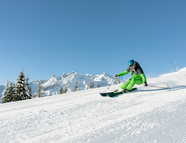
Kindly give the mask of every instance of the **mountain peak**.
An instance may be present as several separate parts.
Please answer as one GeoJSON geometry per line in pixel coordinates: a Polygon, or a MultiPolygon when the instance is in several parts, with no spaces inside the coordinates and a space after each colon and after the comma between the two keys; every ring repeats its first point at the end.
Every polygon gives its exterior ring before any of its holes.
{"type": "MultiPolygon", "coordinates": [[[[44,82],[43,82],[42,86],[44,87],[45,91],[44,91],[46,95],[57,94],[58,94],[61,87],[61,85],[64,89],[66,85],[68,82],[68,90],[69,92],[73,91],[75,86],[76,82],[78,82],[78,89],[80,90],[84,90],[89,88],[89,84],[91,80],[95,83],[94,84],[95,89],[98,85],[102,86],[106,86],[104,85],[109,84],[113,77],[105,73],[104,73],[100,75],[96,75],[94,76],[90,74],[85,74],[87,75],[80,74],[73,71],[67,74],[63,72],[62,77],[57,76],[56,77],[54,73],[52,76],[53,77],[49,79],[44,82]]],[[[38,82],[31,82],[32,88],[32,92],[35,92],[38,86],[38,82]]]]}

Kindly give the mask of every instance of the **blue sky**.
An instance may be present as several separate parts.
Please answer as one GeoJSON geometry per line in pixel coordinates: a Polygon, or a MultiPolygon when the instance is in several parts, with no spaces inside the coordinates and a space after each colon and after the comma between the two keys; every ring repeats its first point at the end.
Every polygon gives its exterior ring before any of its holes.
{"type": "Polygon", "coordinates": [[[185,56],[186,50],[186,8],[186,0],[95,0],[15,0],[1,0],[0,4],[0,84],[5,84],[7,79],[14,82],[18,78],[19,72],[23,69],[25,75],[29,75],[30,81],[41,79],[49,79],[53,74],[61,76],[63,72],[67,73],[74,71],[83,74],[100,74],[104,72],[111,74],[118,73],[128,68],[127,61],[133,59],[139,62],[147,75],[148,76],[155,76],[175,70],[175,66],[182,68],[186,66],[186,60],[185,56]],[[170,69],[167,67],[169,62],[170,69]]]}

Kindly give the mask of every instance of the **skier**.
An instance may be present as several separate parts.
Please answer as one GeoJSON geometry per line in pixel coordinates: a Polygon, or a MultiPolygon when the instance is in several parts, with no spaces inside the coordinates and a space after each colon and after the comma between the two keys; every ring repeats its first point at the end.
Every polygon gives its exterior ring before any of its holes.
{"type": "Polygon", "coordinates": [[[140,66],[138,62],[137,62],[132,59],[128,62],[129,67],[128,69],[124,71],[117,75],[116,73],[114,76],[115,77],[120,77],[125,75],[129,73],[130,72],[132,76],[132,78],[127,81],[127,82],[120,86],[121,87],[113,92],[128,92],[132,90],[135,84],[139,85],[143,84],[146,88],[148,86],[145,74],[144,74],[143,70],[140,66]]]}

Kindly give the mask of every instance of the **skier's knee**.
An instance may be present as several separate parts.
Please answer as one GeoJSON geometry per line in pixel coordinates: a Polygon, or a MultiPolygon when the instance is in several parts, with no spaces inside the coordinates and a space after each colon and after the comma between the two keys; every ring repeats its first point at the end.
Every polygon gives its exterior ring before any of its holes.
{"type": "Polygon", "coordinates": [[[127,87],[128,90],[132,90],[135,84],[133,85],[134,84],[129,84],[127,87]]]}
{"type": "Polygon", "coordinates": [[[134,88],[132,87],[127,87],[128,90],[132,90],[134,88]]]}

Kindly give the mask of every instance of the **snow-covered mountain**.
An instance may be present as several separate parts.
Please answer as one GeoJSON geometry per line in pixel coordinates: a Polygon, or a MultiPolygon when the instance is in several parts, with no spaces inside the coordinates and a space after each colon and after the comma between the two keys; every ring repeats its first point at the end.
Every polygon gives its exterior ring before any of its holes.
{"type": "MultiPolygon", "coordinates": [[[[30,82],[32,90],[32,93],[35,94],[37,89],[40,81],[42,86],[44,89],[43,93],[44,91],[45,96],[54,95],[58,94],[61,87],[65,88],[66,84],[68,84],[68,89],[67,93],[75,91],[74,90],[76,82],[78,82],[78,90],[85,90],[89,88],[89,84],[91,80],[94,84],[94,87],[97,88],[99,83],[100,87],[110,84],[112,82],[113,85],[116,82],[114,81],[119,81],[119,79],[114,79],[113,83],[112,81],[113,77],[110,75],[106,73],[104,73],[100,75],[94,75],[88,74],[84,75],[74,72],[70,72],[72,73],[63,73],[61,77],[59,76],[52,75],[52,76],[50,79],[46,80],[38,80],[32,81],[30,82]]],[[[4,85],[0,85],[0,98],[2,97],[1,93],[2,93],[5,87],[4,85]]]]}
{"type": "MultiPolygon", "coordinates": [[[[42,86],[44,89],[45,95],[53,95],[58,94],[61,87],[62,85],[63,89],[64,89],[67,83],[68,85],[68,92],[73,92],[75,87],[76,82],[78,82],[78,87],[79,91],[81,90],[85,90],[89,88],[89,85],[90,81],[93,81],[95,89],[97,86],[98,88],[98,84],[100,84],[100,87],[104,86],[111,83],[111,82],[113,78],[112,76],[105,73],[104,73],[100,75],[92,75],[88,74],[84,75],[74,72],[73,72],[66,74],[67,73],[63,73],[61,77],[53,75],[50,79],[46,80],[41,80],[42,86]]],[[[35,81],[32,81],[31,83],[32,91],[34,94],[36,90],[37,90],[39,82],[39,80],[35,81]]],[[[114,84],[117,79],[115,79],[113,83],[114,84]]]]}
{"type": "MultiPolygon", "coordinates": [[[[186,143],[186,81],[184,77],[186,76],[186,67],[177,72],[164,75],[157,78],[148,79],[148,84],[156,87],[144,87],[141,85],[135,85],[139,89],[133,92],[124,94],[113,98],[105,97],[101,97],[99,93],[107,91],[106,87],[97,88],[76,92],[68,93],[64,95],[57,95],[40,98],[36,98],[28,100],[14,102],[10,103],[0,104],[0,133],[1,143],[17,143],[21,142],[28,143],[49,143],[53,142],[58,143],[115,143],[186,143]],[[159,87],[166,87],[170,87],[165,89],[159,87]]],[[[53,77],[53,79],[42,82],[45,85],[50,82],[56,84],[58,80],[53,77]]],[[[65,77],[70,79],[77,76],[76,74],[69,74],[65,77]]],[[[119,87],[121,85],[112,85],[109,90],[113,90],[119,87]]]]}

